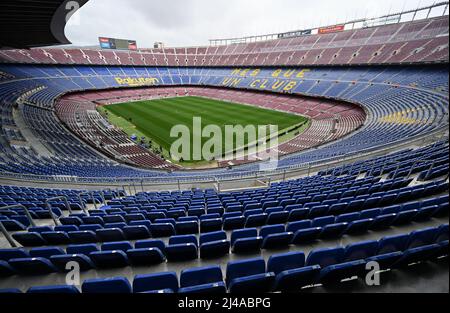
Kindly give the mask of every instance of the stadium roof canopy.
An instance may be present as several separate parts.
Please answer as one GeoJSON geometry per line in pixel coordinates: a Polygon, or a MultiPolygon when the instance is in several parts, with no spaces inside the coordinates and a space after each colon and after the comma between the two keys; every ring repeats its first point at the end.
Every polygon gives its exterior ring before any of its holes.
{"type": "Polygon", "coordinates": [[[89,0],[0,0],[0,49],[7,48],[27,48],[70,43],[64,33],[66,21],[75,11],[83,6],[89,0]]]}

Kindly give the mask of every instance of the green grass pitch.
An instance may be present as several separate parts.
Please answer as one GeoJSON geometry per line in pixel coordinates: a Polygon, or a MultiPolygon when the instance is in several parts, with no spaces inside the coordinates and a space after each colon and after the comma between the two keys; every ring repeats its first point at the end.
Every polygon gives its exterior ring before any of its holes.
{"type": "MultiPolygon", "coordinates": [[[[220,126],[224,134],[225,125],[255,125],[277,125],[280,131],[297,127],[295,130],[296,134],[309,123],[308,119],[297,115],[245,105],[198,97],[183,97],[115,104],[100,107],[101,112],[108,111],[108,119],[114,125],[121,128],[129,135],[135,134],[139,136],[144,136],[163,148],[166,157],[172,144],[178,138],[170,138],[170,132],[172,127],[179,124],[188,126],[192,134],[192,125],[193,117],[202,117],[202,127],[212,124],[220,126]]],[[[244,138],[245,146],[249,144],[248,138],[244,138]]],[[[202,145],[209,139],[203,138],[202,145]]]]}

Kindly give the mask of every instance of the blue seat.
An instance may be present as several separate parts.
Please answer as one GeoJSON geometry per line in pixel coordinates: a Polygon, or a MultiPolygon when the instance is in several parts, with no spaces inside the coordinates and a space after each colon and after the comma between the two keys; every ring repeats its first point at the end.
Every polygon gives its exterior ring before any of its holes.
{"type": "Polygon", "coordinates": [[[41,235],[45,241],[49,244],[54,245],[65,245],[71,243],[71,241],[67,233],[66,232],[58,231],[51,231],[49,232],[45,232],[41,233],[41,235]]]}
{"type": "Polygon", "coordinates": [[[161,264],[165,261],[165,257],[159,248],[141,248],[137,249],[131,249],[126,252],[129,260],[132,264],[136,266],[161,264]]]}
{"type": "Polygon", "coordinates": [[[176,229],[176,233],[179,235],[195,234],[199,233],[199,226],[198,222],[192,221],[185,221],[183,222],[177,222],[175,227],[176,229]]]}
{"type": "Polygon", "coordinates": [[[431,206],[423,207],[418,210],[419,212],[415,215],[413,220],[419,222],[430,220],[435,214],[439,209],[439,208],[436,204],[435,206],[431,206]]]}
{"type": "Polygon", "coordinates": [[[319,249],[311,251],[307,258],[306,265],[308,266],[315,265],[319,265],[323,268],[332,265],[338,264],[342,262],[345,252],[345,248],[341,247],[334,247],[336,248],[331,248],[319,249]]]}
{"type": "Polygon", "coordinates": [[[155,238],[168,237],[172,236],[176,234],[175,227],[173,224],[169,223],[156,223],[151,225],[150,231],[151,235],[155,238]]]}
{"type": "Polygon", "coordinates": [[[377,264],[380,268],[380,270],[384,270],[391,269],[393,265],[399,261],[402,257],[404,252],[398,251],[397,252],[393,252],[382,254],[375,255],[366,259],[366,263],[372,262],[376,262],[377,264]]]}
{"type": "Polygon", "coordinates": [[[30,257],[29,252],[22,248],[12,248],[10,249],[0,249],[0,261],[9,261],[10,259],[19,258],[26,258],[30,257]]]}
{"type": "Polygon", "coordinates": [[[374,209],[370,209],[361,211],[359,218],[360,219],[367,219],[371,218],[373,219],[380,215],[381,215],[381,209],[376,208],[374,209]]]}
{"type": "Polygon", "coordinates": [[[27,228],[27,226],[23,225],[23,224],[16,220],[8,219],[10,220],[2,220],[1,222],[7,231],[11,231],[9,232],[16,231],[25,231],[27,228]]]}
{"type": "Polygon", "coordinates": [[[286,231],[289,232],[295,233],[296,232],[299,230],[304,229],[311,228],[312,222],[311,220],[305,220],[301,221],[297,221],[288,223],[287,228],[286,226],[286,231]]]}
{"type": "Polygon", "coordinates": [[[348,262],[332,265],[322,269],[320,273],[319,280],[322,284],[326,285],[334,283],[338,283],[344,279],[351,278],[355,276],[359,276],[362,275],[365,269],[366,262],[363,260],[357,260],[348,262]]]}
{"type": "MultiPolygon", "coordinates": [[[[22,294],[22,291],[20,289],[14,288],[9,288],[7,289],[0,289],[0,294],[22,294]]],[[[1,275],[1,268],[0,270],[0,277],[1,275]]]]}
{"type": "Polygon", "coordinates": [[[8,262],[0,260],[0,277],[7,277],[15,275],[16,273],[15,269],[13,269],[8,262]]]}
{"type": "Polygon", "coordinates": [[[272,291],[275,277],[275,273],[266,273],[265,270],[266,265],[264,259],[249,259],[251,260],[235,261],[229,262],[227,265],[227,284],[231,293],[267,292],[272,291]]]}
{"type": "Polygon", "coordinates": [[[125,267],[129,265],[129,261],[126,253],[120,250],[116,250],[112,251],[103,251],[93,252],[89,255],[94,264],[99,268],[120,268],[125,267]]]}
{"type": "Polygon", "coordinates": [[[47,243],[39,233],[26,232],[22,232],[20,233],[14,233],[12,236],[15,240],[23,246],[26,247],[34,247],[45,246],[47,243]]]}
{"type": "Polygon", "coordinates": [[[370,218],[368,219],[363,219],[355,221],[349,223],[345,232],[345,233],[350,234],[359,234],[367,232],[370,228],[374,221],[375,220],[370,218]]]}
{"type": "Polygon", "coordinates": [[[414,263],[423,262],[433,259],[436,254],[440,249],[440,246],[437,244],[430,245],[421,246],[409,249],[404,252],[402,257],[392,266],[395,268],[400,267],[407,266],[414,263]]]}
{"type": "Polygon", "coordinates": [[[197,238],[195,235],[181,235],[177,236],[174,236],[170,237],[169,241],[169,245],[183,244],[187,244],[190,243],[198,247],[198,243],[197,238]]]}
{"type": "Polygon", "coordinates": [[[145,226],[141,225],[131,225],[123,228],[122,230],[124,234],[126,239],[131,240],[137,240],[150,238],[151,236],[149,229],[145,226]]]}
{"type": "Polygon", "coordinates": [[[20,258],[16,259],[10,259],[9,264],[15,271],[22,275],[43,275],[52,273],[57,272],[57,268],[46,258],[20,258]]]}
{"type": "Polygon", "coordinates": [[[134,278],[133,285],[133,291],[136,293],[151,292],[163,290],[169,290],[173,292],[178,292],[179,287],[178,280],[177,276],[175,272],[165,272],[163,273],[157,273],[145,275],[138,275],[134,278]]]}
{"type": "Polygon", "coordinates": [[[93,294],[128,294],[132,293],[132,289],[130,283],[126,278],[122,277],[114,277],[116,278],[102,279],[93,279],[85,280],[82,285],[82,293],[93,294]]]}
{"type": "Polygon", "coordinates": [[[256,227],[260,227],[266,224],[266,223],[268,216],[266,213],[263,213],[259,214],[251,215],[246,218],[245,227],[248,228],[256,227]]]}
{"type": "Polygon", "coordinates": [[[403,225],[411,223],[417,215],[419,211],[417,210],[407,210],[409,211],[404,211],[397,213],[397,216],[393,223],[393,225],[403,225]]]}
{"type": "Polygon", "coordinates": [[[330,224],[334,224],[336,218],[333,216],[327,216],[323,217],[320,217],[313,219],[312,223],[312,227],[322,227],[330,224]]]}
{"type": "Polygon", "coordinates": [[[27,293],[34,294],[78,294],[81,292],[74,286],[63,285],[59,286],[48,286],[36,287],[32,287],[28,289],[27,293]]]}
{"type": "Polygon", "coordinates": [[[124,233],[121,229],[117,228],[112,228],[110,229],[100,229],[95,232],[98,239],[102,242],[111,242],[122,241],[126,239],[124,233]]]}
{"type": "Polygon", "coordinates": [[[318,264],[313,266],[308,266],[284,271],[278,274],[276,277],[274,285],[274,290],[284,292],[298,292],[301,288],[315,284],[318,278],[321,268],[318,264]]]}
{"type": "Polygon", "coordinates": [[[346,213],[348,214],[344,214],[337,216],[336,221],[336,223],[340,223],[345,222],[350,223],[359,219],[360,219],[360,213],[346,213]]]}
{"type": "Polygon", "coordinates": [[[235,230],[231,235],[231,241],[232,249],[233,253],[247,253],[257,251],[261,249],[263,238],[257,236],[258,234],[257,229],[253,228],[254,229],[249,229],[235,230]]]}
{"type": "Polygon", "coordinates": [[[68,232],[68,236],[69,236],[71,242],[77,244],[83,244],[94,243],[98,241],[98,239],[95,232],[93,231],[71,231],[73,232],[68,232]]]}
{"type": "Polygon", "coordinates": [[[165,244],[162,240],[156,239],[151,239],[149,240],[144,240],[136,241],[135,246],[136,249],[149,248],[158,248],[164,255],[165,253],[166,246],[165,244]]]}
{"type": "Polygon", "coordinates": [[[322,232],[322,228],[318,227],[313,227],[315,228],[310,228],[298,230],[294,235],[292,240],[292,244],[299,245],[317,240],[322,232]]]}
{"type": "Polygon", "coordinates": [[[101,245],[101,250],[104,251],[110,251],[119,250],[125,252],[133,248],[129,241],[123,241],[121,242],[113,242],[105,243],[101,245]]]}
{"type": "Polygon", "coordinates": [[[93,244],[83,244],[79,245],[69,245],[66,249],[67,254],[80,254],[84,255],[89,256],[91,252],[95,252],[99,251],[97,245],[93,244]]]}
{"type": "Polygon", "coordinates": [[[383,237],[385,238],[380,239],[377,254],[385,254],[393,252],[402,251],[406,250],[409,238],[409,234],[401,234],[403,235],[398,235],[383,237]]]}
{"type": "Polygon", "coordinates": [[[234,217],[229,217],[225,218],[224,216],[223,229],[226,230],[231,230],[240,229],[244,228],[246,221],[246,217],[242,216],[238,216],[234,217]]]}
{"type": "Polygon", "coordinates": [[[325,225],[322,229],[321,233],[320,234],[320,238],[339,238],[343,235],[346,230],[348,226],[348,223],[344,222],[340,223],[337,223],[325,225]]]}
{"type": "Polygon", "coordinates": [[[312,207],[309,212],[308,217],[309,218],[311,219],[316,217],[323,216],[328,213],[329,209],[329,206],[327,205],[318,205],[312,207]]]}
{"type": "Polygon", "coordinates": [[[218,266],[211,266],[209,267],[204,267],[198,268],[186,269],[181,272],[180,279],[180,287],[184,288],[185,287],[190,287],[208,284],[223,283],[222,269],[218,266]]]}
{"type": "Polygon", "coordinates": [[[49,258],[52,263],[59,271],[64,272],[69,270],[71,269],[66,269],[66,267],[69,262],[75,262],[79,265],[80,269],[80,271],[87,271],[92,269],[96,267],[95,266],[94,264],[88,256],[84,254],[66,254],[62,255],[56,255],[49,258]]]}
{"type": "Polygon", "coordinates": [[[305,265],[305,256],[303,252],[290,252],[288,253],[273,255],[269,258],[267,265],[267,271],[275,273],[277,275],[284,271],[289,270],[301,268],[305,265]]]}
{"type": "Polygon", "coordinates": [[[285,223],[289,220],[290,212],[286,211],[283,211],[279,212],[273,212],[268,215],[267,224],[269,225],[273,225],[285,223]]]}
{"type": "Polygon", "coordinates": [[[379,244],[378,241],[363,241],[365,242],[360,242],[348,245],[345,250],[345,253],[343,259],[344,262],[356,261],[357,260],[366,259],[373,256],[378,252],[378,248],[379,244]]]}
{"type": "Polygon", "coordinates": [[[34,248],[29,251],[31,257],[38,258],[45,258],[49,259],[51,256],[60,255],[64,255],[65,253],[65,251],[63,249],[55,247],[48,247],[43,248],[34,248]]]}
{"type": "Polygon", "coordinates": [[[428,245],[436,243],[435,242],[436,235],[438,231],[438,228],[428,228],[420,230],[414,231],[410,234],[408,242],[406,246],[406,249],[410,249],[418,247],[428,245]]]}
{"type": "Polygon", "coordinates": [[[393,213],[394,214],[381,215],[375,218],[370,228],[372,230],[376,230],[385,229],[391,227],[395,220],[397,216],[397,215],[393,213]]]}
{"type": "Polygon", "coordinates": [[[217,258],[229,254],[230,247],[230,243],[227,239],[227,234],[223,231],[219,231],[217,232],[207,233],[200,235],[200,258],[217,258]]]}
{"type": "Polygon", "coordinates": [[[166,254],[167,260],[172,262],[173,261],[177,262],[180,261],[186,261],[193,260],[198,258],[198,246],[193,243],[183,243],[179,244],[169,244],[166,248],[166,254]]]}
{"type": "Polygon", "coordinates": [[[184,287],[179,289],[178,293],[183,294],[225,294],[227,291],[226,285],[222,282],[218,282],[218,283],[207,284],[194,286],[190,287],[184,287]]]}
{"type": "Polygon", "coordinates": [[[308,216],[309,212],[309,209],[303,208],[297,208],[299,209],[294,209],[290,211],[288,219],[289,222],[299,221],[304,219],[308,216]]]}
{"type": "MultiPolygon", "coordinates": [[[[438,229],[436,233],[435,242],[437,243],[450,240],[449,239],[449,224],[444,224],[446,225],[441,225],[438,229]]],[[[1,260],[1,255],[0,258],[1,260]]]]}
{"type": "Polygon", "coordinates": [[[200,229],[201,233],[204,233],[218,231],[222,230],[223,224],[223,222],[221,218],[213,218],[211,219],[204,219],[200,221],[200,229]]]}

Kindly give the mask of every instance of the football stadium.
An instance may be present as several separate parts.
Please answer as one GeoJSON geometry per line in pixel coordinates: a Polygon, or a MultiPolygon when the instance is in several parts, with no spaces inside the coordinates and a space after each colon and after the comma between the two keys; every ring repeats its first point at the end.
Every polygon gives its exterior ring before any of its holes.
{"type": "MultiPolygon", "coordinates": [[[[174,44],[151,41],[164,40],[164,33],[148,40],[120,39],[122,32],[105,33],[90,44],[73,44],[66,35],[68,28],[85,24],[86,14],[100,0],[14,0],[0,2],[0,294],[128,294],[133,293],[174,294],[246,294],[385,293],[449,293],[449,197],[449,1],[409,5],[407,0],[402,10],[385,10],[378,15],[335,16],[328,22],[285,32],[226,37],[209,25],[218,37],[193,44],[174,44]]],[[[145,15],[146,20],[161,19],[141,6],[150,1],[125,1],[129,9],[145,15]]],[[[160,2],[166,11],[175,10],[173,2],[160,2]]],[[[249,299],[239,307],[264,303],[249,299]]],[[[176,32],[183,33],[183,25],[173,21],[176,32]]],[[[199,1],[183,1],[196,6],[199,1]]]]}

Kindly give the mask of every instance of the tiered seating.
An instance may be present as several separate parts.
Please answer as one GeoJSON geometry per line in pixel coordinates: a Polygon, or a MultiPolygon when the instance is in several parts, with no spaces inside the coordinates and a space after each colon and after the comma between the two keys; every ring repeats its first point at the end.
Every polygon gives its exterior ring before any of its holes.
{"type": "Polygon", "coordinates": [[[85,64],[183,66],[219,66],[316,65],[336,65],[376,63],[380,64],[420,62],[448,62],[448,41],[444,41],[448,34],[448,16],[434,18],[414,21],[410,22],[350,30],[335,34],[313,35],[307,35],[295,38],[273,40],[264,42],[235,44],[217,47],[146,49],[139,52],[115,52],[102,50],[82,49],[33,49],[29,52],[24,50],[0,51],[0,61],[7,62],[39,63],[52,64],[85,64]]]}

